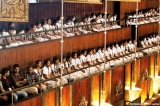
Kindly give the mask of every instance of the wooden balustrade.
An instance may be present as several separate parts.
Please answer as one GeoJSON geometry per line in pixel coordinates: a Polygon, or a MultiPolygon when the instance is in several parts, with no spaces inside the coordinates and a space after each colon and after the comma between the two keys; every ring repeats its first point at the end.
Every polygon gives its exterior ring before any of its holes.
{"type": "MultiPolygon", "coordinates": [[[[45,61],[43,60],[48,59],[52,61],[54,56],[60,56],[60,40],[55,40],[51,41],[43,42],[40,43],[27,45],[25,46],[21,46],[13,48],[5,49],[0,50],[0,57],[1,61],[0,68],[1,69],[4,67],[9,67],[11,68],[13,64],[17,63],[19,64],[21,68],[27,67],[29,65],[34,65],[36,60],[40,60],[45,61]]],[[[105,45],[104,44],[104,32],[98,32],[100,33],[96,33],[78,36],[67,38],[64,39],[64,55],[66,55],[69,53],[76,52],[80,50],[85,49],[101,46],[105,45]]],[[[131,28],[129,27],[126,28],[118,29],[110,31],[109,30],[106,36],[107,44],[118,42],[119,42],[122,40],[124,40],[130,38],[131,32],[131,28]]]]}

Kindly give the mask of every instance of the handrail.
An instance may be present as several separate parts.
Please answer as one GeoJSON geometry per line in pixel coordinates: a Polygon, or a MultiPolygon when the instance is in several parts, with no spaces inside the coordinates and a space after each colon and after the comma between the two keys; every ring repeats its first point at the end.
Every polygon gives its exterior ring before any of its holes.
{"type": "MultiPolygon", "coordinates": [[[[32,32],[20,34],[14,34],[13,36],[11,35],[4,36],[0,36],[0,38],[4,38],[16,36],[26,35],[30,34],[28,35],[33,34],[44,32],[46,33],[48,31],[52,31],[61,30],[61,28],[59,28],[57,29],[46,30],[40,31],[32,32]]],[[[93,24],[81,25],[70,27],[64,27],[64,29],[74,28],[79,27],[88,26],[89,25],[93,25],[104,24],[105,22],[101,23],[97,23],[93,24]]],[[[137,19],[135,18],[132,18],[128,19],[122,19],[114,21],[110,21],[106,22],[107,24],[110,23],[117,22],[124,21],[132,19],[137,19]]],[[[146,16],[149,17],[156,17],[154,16],[146,16]]],[[[144,17],[138,17],[141,18],[146,18],[144,17]]],[[[153,23],[157,23],[155,22],[150,22],[153,23]]],[[[148,23],[147,23],[145,24],[150,24],[148,23]]],[[[157,14],[156,16],[158,16],[157,14]]],[[[83,34],[82,33],[82,35],[83,35],[83,34]]]]}
{"type": "MultiPolygon", "coordinates": [[[[27,85],[19,88],[13,89],[15,90],[4,92],[6,93],[1,93],[0,96],[13,92],[19,91],[19,90],[33,86],[47,81],[52,80],[53,80],[60,77],[61,76],[55,76],[57,77],[47,79],[42,81],[37,82],[33,84],[27,85]]],[[[99,62],[99,63],[82,68],[78,69],[77,69],[71,72],[64,74],[63,73],[63,77],[64,75],[68,75],[77,71],[83,70],[84,69],[89,68],[93,66],[100,65],[101,63],[105,63],[103,62],[99,62]]],[[[133,53],[135,52],[130,52],[129,54],[125,54],[125,55],[114,58],[107,61],[105,62],[108,62],[112,60],[119,59],[117,58],[123,57],[123,58],[128,55],[133,53]]],[[[139,52],[143,50],[146,50],[153,47],[158,47],[156,46],[150,46],[152,47],[142,48],[139,50],[137,51],[139,52]]],[[[106,71],[109,69],[104,70],[106,71]]],[[[154,52],[155,52],[155,51],[154,50],[154,52]]],[[[144,56],[143,55],[143,57],[144,57],[144,56]]],[[[134,58],[133,57],[133,59],[134,59],[134,58]]],[[[123,63],[124,63],[124,62],[123,61],[123,63]]],[[[54,89],[55,89],[55,88],[54,87],[54,89]]]]}

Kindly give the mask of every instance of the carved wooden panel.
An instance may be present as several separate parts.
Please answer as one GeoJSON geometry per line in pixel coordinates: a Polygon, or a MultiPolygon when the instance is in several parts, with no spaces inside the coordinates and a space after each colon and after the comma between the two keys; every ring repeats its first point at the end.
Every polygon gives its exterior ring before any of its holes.
{"type": "Polygon", "coordinates": [[[140,60],[140,75],[141,81],[140,79],[141,83],[141,90],[142,88],[141,97],[141,101],[144,102],[149,96],[149,91],[147,90],[149,90],[148,86],[149,82],[150,79],[148,79],[144,80],[144,76],[147,70],[148,73],[149,69],[149,67],[150,61],[149,63],[150,59],[148,56],[143,58],[140,60]]]}
{"type": "MultiPolygon", "coordinates": [[[[123,99],[124,99],[124,93],[121,94],[116,96],[116,91],[117,83],[121,82],[122,83],[122,87],[124,87],[124,74],[125,70],[124,72],[124,66],[120,66],[122,67],[119,67],[115,69],[113,69],[112,74],[112,85],[111,89],[112,87],[111,92],[111,96],[112,94],[111,101],[112,99],[111,103],[113,104],[123,99]]],[[[124,91],[124,88],[123,89],[124,91]]]]}
{"type": "Polygon", "coordinates": [[[28,22],[29,18],[28,20],[28,16],[29,12],[28,14],[29,9],[28,0],[1,0],[0,5],[0,21],[5,21],[20,22],[28,22]]]}
{"type": "Polygon", "coordinates": [[[73,100],[71,100],[75,103],[74,104],[73,106],[78,106],[83,96],[84,98],[85,96],[85,100],[88,102],[88,106],[90,106],[90,92],[91,94],[90,87],[90,79],[87,79],[76,83],[72,86],[74,86],[74,95],[71,96],[73,96],[73,100]]]}

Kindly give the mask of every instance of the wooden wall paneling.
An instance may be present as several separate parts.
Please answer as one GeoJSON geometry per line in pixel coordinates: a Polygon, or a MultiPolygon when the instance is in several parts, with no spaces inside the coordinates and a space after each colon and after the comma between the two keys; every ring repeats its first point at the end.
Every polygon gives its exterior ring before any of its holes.
{"type": "MultiPolygon", "coordinates": [[[[120,14],[120,19],[121,19],[125,18],[125,14],[128,13],[136,12],[136,3],[134,2],[120,2],[120,12],[119,16],[120,14]]],[[[150,8],[154,8],[158,7],[158,3],[159,5],[158,0],[140,0],[142,1],[138,3],[138,9],[141,10],[147,9],[150,8]]],[[[123,22],[121,22],[121,25],[123,25],[123,22]]]]}
{"type": "Polygon", "coordinates": [[[100,94],[99,96],[100,90],[100,75],[95,75],[97,76],[92,77],[92,86],[91,91],[92,89],[91,94],[92,92],[91,96],[92,94],[91,100],[92,98],[91,102],[91,105],[99,104],[100,98],[99,99],[100,94]]]}
{"type": "Polygon", "coordinates": [[[141,90],[142,88],[141,97],[141,101],[143,102],[147,99],[149,98],[149,90],[148,86],[149,82],[149,79],[144,81],[143,78],[144,73],[147,68],[148,73],[149,72],[149,68],[150,64],[149,66],[150,62],[149,64],[150,58],[148,56],[143,58],[142,58],[140,62],[141,62],[140,65],[140,75],[141,81],[140,79],[141,83],[141,90]]]}
{"type": "MultiPolygon", "coordinates": [[[[0,50],[2,53],[4,57],[0,58],[3,59],[0,61],[4,61],[3,64],[0,65],[0,68],[5,67],[11,66],[16,63],[17,63],[23,68],[28,66],[29,65],[34,65],[36,60],[40,60],[43,61],[47,59],[52,60],[54,56],[60,56],[60,40],[53,40],[51,41],[43,42],[35,44],[31,44],[29,45],[12,48],[9,48],[4,50],[0,50]]],[[[98,32],[100,33],[96,33],[78,36],[67,38],[64,39],[64,55],[66,55],[66,53],[70,53],[80,51],[83,49],[93,48],[98,47],[104,45],[104,32],[98,32]]],[[[106,36],[107,44],[109,44],[122,41],[123,40],[130,38],[131,33],[130,30],[131,30],[130,27],[126,27],[128,28],[124,28],[108,31],[108,32],[106,36]]]]}
{"type": "Polygon", "coordinates": [[[150,79],[143,81],[141,81],[141,83],[142,87],[140,88],[142,89],[141,96],[141,101],[142,103],[146,101],[149,97],[149,93],[148,90],[149,92],[148,86],[149,82],[148,84],[149,80],[150,79]]]}
{"type": "Polygon", "coordinates": [[[154,33],[158,33],[158,23],[148,23],[150,24],[139,25],[138,30],[138,37],[146,36],[146,35],[154,33]]]}
{"type": "MultiPolygon", "coordinates": [[[[155,70],[155,56],[156,58],[155,54],[151,54],[153,55],[150,55],[150,70],[149,75],[152,77],[154,77],[155,73],[154,74],[155,70]]],[[[154,91],[153,86],[153,80],[150,80],[150,84],[149,88],[150,86],[149,90],[150,89],[149,93],[149,97],[150,99],[153,95],[153,89],[154,91]]]]}
{"type": "Polygon", "coordinates": [[[90,98],[91,100],[90,95],[91,91],[90,93],[90,86],[91,88],[90,83],[90,79],[87,79],[76,83],[72,86],[74,86],[74,93],[73,98],[74,106],[78,106],[80,101],[82,97],[85,97],[86,101],[88,101],[88,106],[92,105],[90,103],[90,98]]]}
{"type": "Polygon", "coordinates": [[[110,82],[111,78],[111,75],[112,71],[111,73],[112,70],[108,71],[105,73],[105,102],[110,103],[111,103],[111,85],[110,87],[111,84],[111,80],[110,82]]]}
{"type": "Polygon", "coordinates": [[[70,84],[69,86],[65,86],[62,90],[62,106],[70,106],[71,102],[70,104],[70,95],[71,97],[70,92],[70,84]]]}
{"type": "Polygon", "coordinates": [[[124,66],[121,66],[115,69],[113,69],[112,74],[112,80],[111,95],[112,95],[111,100],[112,100],[111,103],[113,104],[123,99],[124,99],[124,91],[123,89],[123,93],[117,96],[116,95],[116,86],[119,81],[121,81],[123,88],[125,86],[124,82],[125,84],[124,75],[124,71],[125,73],[124,68],[124,66]]]}
{"type": "Polygon", "coordinates": [[[125,65],[125,85],[126,87],[130,87],[131,75],[132,70],[131,63],[129,63],[125,65]]]}
{"type": "MultiPolygon", "coordinates": [[[[42,96],[38,96],[38,97],[33,98],[25,101],[21,103],[20,103],[17,105],[15,106],[42,106],[41,102],[42,100],[42,96]]],[[[51,106],[51,105],[50,104],[50,106],[51,106]]]]}
{"type": "Polygon", "coordinates": [[[150,74],[153,78],[154,77],[155,65],[155,54],[152,54],[150,57],[150,74]]]}
{"type": "Polygon", "coordinates": [[[136,83],[135,87],[140,87],[140,60],[137,60],[136,63],[135,76],[135,85],[136,83]]]}
{"type": "Polygon", "coordinates": [[[45,100],[46,98],[46,105],[44,106],[56,106],[56,91],[52,91],[54,92],[51,92],[47,94],[46,95],[45,100]]]}
{"type": "Polygon", "coordinates": [[[0,70],[4,67],[6,66],[6,60],[5,62],[6,58],[5,60],[6,56],[6,52],[5,54],[6,51],[4,50],[0,50],[0,59],[1,61],[0,66],[0,70]]]}

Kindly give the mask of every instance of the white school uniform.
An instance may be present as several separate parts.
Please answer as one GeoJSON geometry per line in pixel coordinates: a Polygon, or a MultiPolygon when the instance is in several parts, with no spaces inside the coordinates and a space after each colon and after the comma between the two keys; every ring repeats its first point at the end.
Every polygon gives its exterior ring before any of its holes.
{"type": "Polygon", "coordinates": [[[74,33],[69,33],[66,31],[65,30],[67,30],[70,32],[71,30],[71,28],[67,28],[67,27],[72,27],[72,25],[70,23],[66,24],[68,23],[64,24],[64,28],[66,28],[68,29],[63,30],[65,31],[64,32],[67,36],[68,37],[75,36],[75,34],[74,33]]]}
{"type": "MultiPolygon", "coordinates": [[[[47,29],[45,30],[54,30],[55,28],[56,27],[46,24],[45,28],[47,29]]],[[[50,39],[59,39],[61,37],[56,35],[54,36],[46,35],[52,38],[50,39]]],[[[52,31],[48,31],[49,34],[53,34],[53,32],[52,31]]]]}
{"type": "MultiPolygon", "coordinates": [[[[47,75],[49,79],[50,78],[52,78],[48,75],[52,73],[51,67],[46,67],[45,65],[42,69],[42,73],[47,75]]],[[[54,88],[60,86],[60,80],[58,80],[58,82],[51,80],[45,82],[47,83],[54,88]]],[[[44,76],[42,76],[42,79],[46,80],[44,76]]]]}
{"type": "MultiPolygon", "coordinates": [[[[51,67],[52,71],[53,71],[55,76],[60,76],[60,73],[58,72],[60,68],[60,66],[56,64],[52,64],[51,67]]],[[[65,79],[62,75],[62,84],[67,84],[68,83],[67,79],[65,79]]],[[[63,75],[63,72],[62,73],[63,75]]]]}
{"type": "MultiPolygon", "coordinates": [[[[81,28],[83,27],[79,27],[78,28],[82,33],[87,34],[89,32],[85,29],[81,28]]],[[[87,23],[82,22],[79,23],[80,26],[82,25],[87,25],[85,24],[87,23]]],[[[84,27],[86,26],[82,26],[84,27]]]]}
{"type": "MultiPolygon", "coordinates": [[[[19,46],[19,43],[17,42],[15,43],[10,43],[11,44],[6,46],[7,48],[10,47],[14,47],[19,46]]],[[[9,34],[10,33],[7,32],[3,33],[2,37],[3,36],[9,36],[9,34]]],[[[10,42],[12,39],[12,37],[7,37],[7,38],[9,41],[10,42]]],[[[13,35],[12,35],[13,37],[15,36],[13,35]]]]}
{"type": "MultiPolygon", "coordinates": [[[[93,63],[94,60],[95,62],[95,59],[93,55],[89,55],[89,53],[86,58],[87,59],[87,63],[88,61],[91,65],[95,65],[93,63]]],[[[99,70],[95,67],[97,66],[92,66],[90,67],[89,68],[89,72],[88,73],[92,74],[98,71],[99,70]]]]}
{"type": "Polygon", "coordinates": [[[103,54],[101,50],[98,50],[96,53],[96,58],[97,58],[99,62],[103,62],[101,65],[101,68],[100,68],[103,72],[104,68],[104,66],[105,64],[105,69],[109,68],[109,63],[107,62],[104,64],[104,60],[105,56],[104,58],[104,52],[103,54]]]}
{"type": "MultiPolygon", "coordinates": [[[[83,68],[82,65],[82,64],[79,58],[74,59],[74,57],[71,62],[74,66],[76,69],[80,69],[79,68],[75,66],[79,65],[80,68],[83,68]]],[[[80,76],[81,74],[81,78],[82,77],[88,76],[88,73],[83,73],[82,71],[78,71],[73,74],[78,74],[80,76]]]]}

